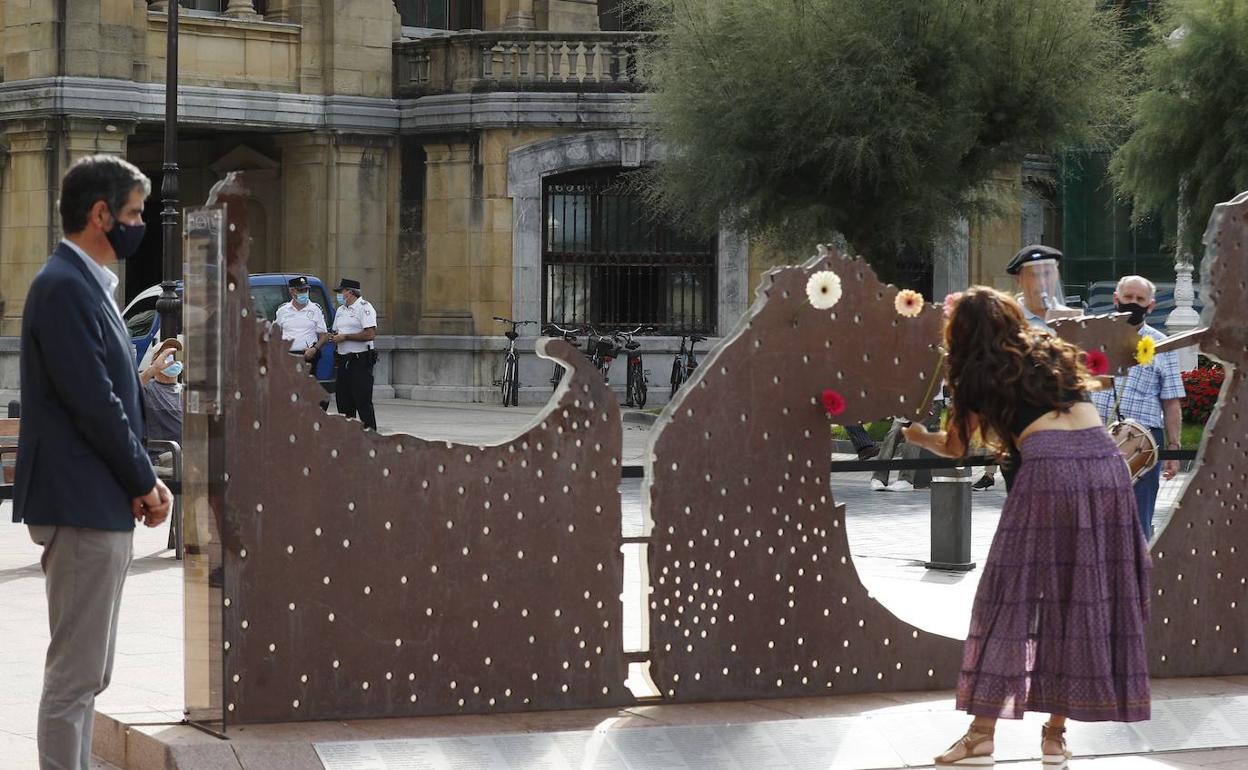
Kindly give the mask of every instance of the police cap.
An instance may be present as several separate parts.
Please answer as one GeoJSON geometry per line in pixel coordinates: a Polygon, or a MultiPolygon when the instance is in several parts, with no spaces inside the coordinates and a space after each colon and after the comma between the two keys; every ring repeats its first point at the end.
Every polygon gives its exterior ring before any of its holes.
{"type": "Polygon", "coordinates": [[[342,277],[335,288],[335,291],[339,291],[345,289],[349,289],[358,292],[361,290],[361,283],[357,280],[342,277]]]}
{"type": "Polygon", "coordinates": [[[304,289],[309,288],[309,282],[306,276],[298,276],[288,281],[288,287],[294,289],[304,289]]]}

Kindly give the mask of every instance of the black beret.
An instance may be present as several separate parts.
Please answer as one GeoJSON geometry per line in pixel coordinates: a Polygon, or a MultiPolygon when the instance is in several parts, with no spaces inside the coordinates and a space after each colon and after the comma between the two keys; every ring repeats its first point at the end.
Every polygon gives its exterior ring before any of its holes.
{"type": "Polygon", "coordinates": [[[309,282],[306,276],[299,276],[288,280],[288,287],[294,289],[309,288],[309,282]]]}
{"type": "Polygon", "coordinates": [[[1050,259],[1060,262],[1063,256],[1059,250],[1043,245],[1029,245],[1018,252],[1007,265],[1007,274],[1017,275],[1023,266],[1033,262],[1050,259]]]}
{"type": "Polygon", "coordinates": [[[335,288],[335,291],[339,291],[345,289],[350,289],[358,292],[361,288],[360,282],[356,280],[342,277],[335,288]]]}

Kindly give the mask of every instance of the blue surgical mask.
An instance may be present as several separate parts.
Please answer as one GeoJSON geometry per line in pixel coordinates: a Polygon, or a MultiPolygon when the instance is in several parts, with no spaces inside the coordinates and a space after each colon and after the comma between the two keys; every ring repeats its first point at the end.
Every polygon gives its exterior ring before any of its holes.
{"type": "Polygon", "coordinates": [[[183,372],[183,365],[181,361],[176,361],[160,371],[161,373],[170,378],[176,378],[183,372]]]}
{"type": "Polygon", "coordinates": [[[341,292],[336,295],[336,301],[338,305],[345,305],[345,297],[341,292]]]}
{"type": "Polygon", "coordinates": [[[307,304],[309,300],[309,292],[300,292],[296,294],[296,302],[300,304],[307,304]]]}

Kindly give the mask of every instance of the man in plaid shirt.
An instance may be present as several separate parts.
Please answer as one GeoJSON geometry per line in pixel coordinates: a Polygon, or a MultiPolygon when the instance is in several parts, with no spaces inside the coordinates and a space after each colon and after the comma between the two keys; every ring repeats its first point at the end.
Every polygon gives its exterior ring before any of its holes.
{"type": "MultiPolygon", "coordinates": [[[[1102,391],[1093,394],[1093,400],[1106,423],[1119,419],[1114,408],[1115,392],[1120,400],[1117,412],[1124,418],[1133,419],[1151,430],[1159,448],[1179,449],[1181,432],[1181,402],[1185,394],[1176,352],[1158,353],[1150,364],[1131,366],[1126,377],[1115,377],[1115,391],[1102,391]]],[[[1133,275],[1121,279],[1113,296],[1117,311],[1131,314],[1129,322],[1139,327],[1139,334],[1161,342],[1167,335],[1144,323],[1144,317],[1156,307],[1154,284],[1141,276],[1133,275]]],[[[1162,467],[1157,465],[1137,481],[1134,487],[1140,521],[1146,537],[1151,540],[1153,533],[1152,520],[1162,467]]],[[[1164,476],[1168,481],[1178,473],[1178,461],[1168,460],[1164,464],[1164,476]]]]}

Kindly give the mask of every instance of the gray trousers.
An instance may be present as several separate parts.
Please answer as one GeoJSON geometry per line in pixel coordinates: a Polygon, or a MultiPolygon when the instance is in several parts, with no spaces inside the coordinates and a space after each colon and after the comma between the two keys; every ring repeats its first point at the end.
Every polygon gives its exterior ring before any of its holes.
{"type": "Polygon", "coordinates": [[[123,585],[133,556],[133,531],[120,532],[80,528],[31,525],[29,529],[32,541],[43,546],[41,564],[45,579],[49,611],[50,642],[46,656],[43,689],[39,708],[37,733],[41,770],[89,770],[90,764],[95,697],[108,687],[111,676],[123,585]]]}
{"type": "MultiPolygon", "coordinates": [[[[877,460],[884,461],[895,459],[917,459],[920,455],[920,449],[916,446],[906,442],[902,434],[903,422],[895,418],[882,443],[877,460]]],[[[881,469],[873,474],[873,479],[877,480],[886,485],[889,483],[890,471],[886,469],[881,469]]],[[[910,469],[898,471],[898,477],[913,484],[915,480],[916,470],[910,469]]]]}

